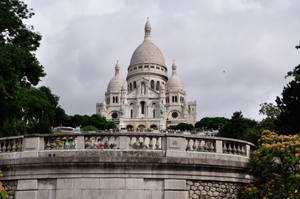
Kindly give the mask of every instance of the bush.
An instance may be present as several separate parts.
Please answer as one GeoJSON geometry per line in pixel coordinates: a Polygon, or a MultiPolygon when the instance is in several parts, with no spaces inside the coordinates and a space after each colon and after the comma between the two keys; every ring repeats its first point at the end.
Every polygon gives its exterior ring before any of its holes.
{"type": "MultiPolygon", "coordinates": [[[[6,190],[3,186],[1,180],[0,183],[0,199],[4,198],[7,194],[6,190]]],[[[0,178],[2,176],[1,169],[0,171],[0,178]]]]}
{"type": "Polygon", "coordinates": [[[265,198],[266,199],[282,199],[286,198],[293,199],[299,199],[300,185],[300,137],[297,135],[290,136],[282,135],[277,135],[276,133],[269,131],[264,131],[260,139],[258,140],[259,148],[253,152],[253,157],[251,162],[253,167],[253,174],[256,180],[251,184],[245,186],[241,193],[241,198],[244,199],[248,198],[259,199],[265,198]]]}
{"type": "Polygon", "coordinates": [[[83,126],[82,131],[98,131],[98,130],[95,126],[89,125],[84,127],[83,126]]]}

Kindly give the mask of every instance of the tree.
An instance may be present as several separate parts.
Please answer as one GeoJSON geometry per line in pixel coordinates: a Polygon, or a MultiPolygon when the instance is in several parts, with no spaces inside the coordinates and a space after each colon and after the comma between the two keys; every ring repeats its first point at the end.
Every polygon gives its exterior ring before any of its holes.
{"type": "Polygon", "coordinates": [[[80,130],[85,131],[98,131],[98,130],[95,126],[89,125],[84,127],[80,130]]]}
{"type": "Polygon", "coordinates": [[[268,119],[269,118],[277,118],[280,113],[280,109],[275,105],[273,103],[269,103],[265,102],[265,103],[260,104],[260,107],[259,114],[266,115],[268,119]]]}
{"type": "Polygon", "coordinates": [[[242,112],[238,111],[240,112],[234,112],[231,118],[227,124],[222,128],[221,128],[219,132],[219,136],[224,137],[239,139],[245,140],[251,142],[255,144],[257,140],[260,135],[260,133],[257,127],[257,122],[254,120],[249,119],[243,117],[242,112]]]}
{"type": "Polygon", "coordinates": [[[227,124],[229,120],[229,119],[222,117],[205,117],[200,120],[201,121],[196,122],[195,127],[200,129],[211,130],[217,130],[221,128],[227,124]]]}
{"type": "Polygon", "coordinates": [[[19,0],[1,0],[0,3],[0,76],[0,110],[1,114],[0,121],[0,132],[11,134],[16,134],[16,123],[22,118],[21,94],[23,88],[28,88],[32,85],[37,85],[40,80],[45,74],[41,65],[38,61],[34,52],[36,51],[40,44],[41,36],[37,33],[33,31],[33,27],[25,24],[25,20],[30,18],[35,14],[30,10],[28,9],[26,4],[19,0]]]}
{"type": "Polygon", "coordinates": [[[97,114],[93,114],[92,116],[84,115],[79,115],[77,114],[73,116],[67,115],[65,115],[63,125],[66,126],[75,127],[82,126],[80,127],[92,126],[97,127],[95,128],[103,130],[106,129],[112,129],[116,128],[116,126],[113,122],[109,121],[106,120],[106,118],[97,114]]]}
{"type": "Polygon", "coordinates": [[[64,109],[63,109],[59,106],[57,106],[55,110],[55,115],[54,122],[53,126],[60,126],[64,123],[65,117],[65,113],[64,109]]]}
{"type": "Polygon", "coordinates": [[[51,92],[49,88],[43,86],[39,88],[34,88],[34,87],[23,89],[22,98],[22,116],[23,116],[22,120],[24,120],[27,125],[28,133],[51,133],[51,126],[53,126],[55,121],[56,111],[58,103],[59,98],[51,92]]]}
{"type": "Polygon", "coordinates": [[[267,102],[260,104],[260,108],[259,113],[260,114],[267,116],[260,122],[258,126],[261,131],[266,130],[274,131],[276,130],[276,126],[275,124],[277,120],[277,119],[281,112],[278,106],[277,106],[272,103],[265,103],[267,102]]]}
{"type": "Polygon", "coordinates": [[[266,199],[280,199],[284,198],[295,199],[299,199],[300,197],[299,193],[300,181],[300,137],[297,135],[290,136],[282,135],[277,135],[276,133],[269,131],[264,131],[259,141],[258,149],[253,152],[253,157],[251,161],[252,165],[252,171],[255,178],[254,182],[245,186],[241,193],[241,198],[266,199]]]}
{"type": "Polygon", "coordinates": [[[193,130],[194,128],[195,127],[191,124],[185,123],[180,123],[176,125],[172,125],[168,126],[168,129],[179,130],[183,131],[188,130],[193,130]]]}
{"type": "Polygon", "coordinates": [[[277,105],[281,111],[278,117],[276,122],[276,126],[278,130],[280,133],[293,134],[300,133],[300,64],[293,69],[294,70],[288,72],[286,77],[290,77],[294,79],[286,85],[284,88],[282,93],[282,97],[277,97],[276,100],[277,105]]]}

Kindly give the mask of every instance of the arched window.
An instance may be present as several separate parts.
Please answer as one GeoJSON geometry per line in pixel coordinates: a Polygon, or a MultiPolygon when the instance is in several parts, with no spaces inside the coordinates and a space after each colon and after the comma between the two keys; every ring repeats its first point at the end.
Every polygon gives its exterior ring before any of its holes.
{"type": "Polygon", "coordinates": [[[156,110],[154,108],[153,110],[153,118],[155,118],[156,114],[156,110]]]}
{"type": "Polygon", "coordinates": [[[143,101],[139,104],[141,104],[141,114],[144,114],[145,112],[145,102],[143,101]]]}
{"type": "Polygon", "coordinates": [[[118,97],[116,95],[115,100],[115,102],[118,103],[118,97]]]}
{"type": "Polygon", "coordinates": [[[136,89],[136,81],[134,81],[133,84],[133,89],[136,89]]]}
{"type": "Polygon", "coordinates": [[[115,97],[113,95],[113,103],[115,103],[115,97]]]}
{"type": "Polygon", "coordinates": [[[151,80],[151,89],[154,89],[154,80],[151,80]]]}
{"type": "Polygon", "coordinates": [[[175,100],[176,104],[178,101],[177,100],[177,96],[175,96],[175,100]]]}
{"type": "Polygon", "coordinates": [[[160,82],[158,80],[156,83],[156,90],[159,90],[160,88],[160,82]]]}
{"type": "Polygon", "coordinates": [[[133,109],[131,109],[130,112],[130,118],[133,118],[133,109]]]}
{"type": "Polygon", "coordinates": [[[132,91],[132,83],[130,83],[129,86],[129,90],[132,91]]]}

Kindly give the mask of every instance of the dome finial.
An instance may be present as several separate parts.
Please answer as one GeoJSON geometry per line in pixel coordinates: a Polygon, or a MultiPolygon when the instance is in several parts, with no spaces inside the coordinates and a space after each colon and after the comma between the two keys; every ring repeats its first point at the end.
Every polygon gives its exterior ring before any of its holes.
{"type": "Polygon", "coordinates": [[[176,74],[176,70],[177,66],[176,67],[175,59],[173,59],[172,68],[172,75],[175,75],[176,74]]]}
{"type": "Polygon", "coordinates": [[[117,60],[115,67],[115,76],[119,74],[120,68],[119,64],[119,60],[117,60]]]}
{"type": "Polygon", "coordinates": [[[151,38],[151,25],[149,21],[149,17],[147,17],[147,21],[145,25],[145,35],[144,39],[146,40],[150,40],[151,38]]]}

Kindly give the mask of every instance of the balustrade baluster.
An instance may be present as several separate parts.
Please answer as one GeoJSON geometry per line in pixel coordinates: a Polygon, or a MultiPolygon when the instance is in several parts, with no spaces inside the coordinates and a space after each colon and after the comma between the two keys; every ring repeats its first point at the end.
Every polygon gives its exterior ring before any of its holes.
{"type": "Polygon", "coordinates": [[[211,140],[210,143],[210,152],[215,152],[215,145],[213,140],[211,140]]]}
{"type": "Polygon", "coordinates": [[[3,147],[3,151],[6,152],[7,150],[7,141],[5,139],[3,147]]]}
{"type": "Polygon", "coordinates": [[[197,140],[195,139],[193,139],[192,151],[196,151],[197,149],[197,140]]]}
{"type": "Polygon", "coordinates": [[[156,146],[156,150],[158,150],[162,149],[161,142],[161,137],[158,137],[157,139],[156,146]]]}
{"type": "Polygon", "coordinates": [[[156,138],[152,137],[151,136],[149,144],[149,148],[153,150],[154,148],[153,140],[156,138]]]}
{"type": "Polygon", "coordinates": [[[149,137],[145,137],[144,141],[144,145],[146,149],[149,149],[150,138],[149,137]]]}

